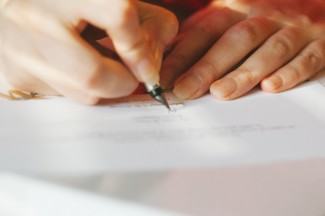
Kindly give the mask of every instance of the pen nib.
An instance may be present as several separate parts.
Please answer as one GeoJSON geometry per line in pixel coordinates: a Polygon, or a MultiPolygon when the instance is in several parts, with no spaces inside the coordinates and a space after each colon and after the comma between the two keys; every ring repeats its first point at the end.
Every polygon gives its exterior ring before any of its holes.
{"type": "Polygon", "coordinates": [[[159,102],[166,107],[169,111],[171,110],[167,100],[165,96],[164,97],[164,92],[160,85],[158,84],[151,86],[150,85],[146,85],[147,90],[150,95],[157,101],[159,102]]]}
{"type": "Polygon", "coordinates": [[[162,95],[155,96],[155,99],[165,106],[169,111],[171,110],[167,100],[165,96],[163,95],[165,94],[160,94],[162,95]]]}

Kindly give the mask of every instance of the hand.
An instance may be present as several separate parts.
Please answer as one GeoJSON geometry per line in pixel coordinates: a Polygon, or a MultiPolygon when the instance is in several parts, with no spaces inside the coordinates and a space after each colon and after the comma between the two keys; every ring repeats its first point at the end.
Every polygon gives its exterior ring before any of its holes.
{"type": "Polygon", "coordinates": [[[243,95],[260,83],[262,89],[268,92],[280,92],[291,88],[304,81],[323,69],[325,65],[325,2],[316,0],[294,0],[236,0],[214,1],[209,7],[189,18],[184,24],[177,39],[175,47],[164,63],[161,76],[163,85],[171,87],[175,79],[184,72],[186,72],[176,80],[174,91],[176,95],[182,99],[193,99],[201,96],[210,89],[211,94],[219,99],[226,100],[234,99],[243,95]]]}
{"type": "Polygon", "coordinates": [[[164,48],[174,36],[177,30],[177,22],[173,14],[161,8],[133,0],[113,0],[83,1],[71,0],[67,1],[59,0],[0,0],[1,13],[0,18],[0,30],[1,62],[2,72],[9,82],[18,89],[48,95],[54,95],[61,94],[87,104],[95,104],[101,98],[110,98],[123,96],[132,93],[137,86],[139,81],[153,83],[157,82],[161,56],[164,48]],[[114,44],[114,48],[124,62],[120,62],[103,56],[81,38],[80,33],[88,23],[105,30],[114,44]]]}

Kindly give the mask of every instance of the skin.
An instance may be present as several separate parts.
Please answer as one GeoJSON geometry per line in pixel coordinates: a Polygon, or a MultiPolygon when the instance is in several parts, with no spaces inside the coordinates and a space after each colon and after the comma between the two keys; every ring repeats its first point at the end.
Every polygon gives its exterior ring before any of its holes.
{"type": "Polygon", "coordinates": [[[188,18],[183,24],[171,52],[164,62],[161,74],[163,85],[167,88],[174,88],[174,92],[180,99],[195,99],[209,91],[215,98],[223,100],[231,100],[242,96],[258,85],[265,91],[273,93],[281,92],[290,89],[314,75],[325,67],[325,2],[318,0],[266,0],[221,0],[215,1],[206,8],[188,18]]]}
{"type": "Polygon", "coordinates": [[[139,81],[151,84],[158,82],[162,56],[164,48],[176,35],[178,28],[177,20],[172,13],[162,8],[133,0],[71,0],[67,1],[61,0],[0,0],[0,71],[9,82],[17,89],[48,95],[63,95],[86,104],[95,104],[102,98],[112,98],[124,96],[130,94],[137,88],[139,81]],[[120,60],[103,56],[81,37],[81,32],[89,23],[105,31],[110,38],[102,43],[110,43],[111,51],[117,53],[120,60]]]}

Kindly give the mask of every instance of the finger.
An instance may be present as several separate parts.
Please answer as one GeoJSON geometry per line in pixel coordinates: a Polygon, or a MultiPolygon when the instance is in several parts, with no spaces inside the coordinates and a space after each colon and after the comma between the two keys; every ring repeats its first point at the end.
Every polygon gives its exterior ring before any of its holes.
{"type": "MultiPolygon", "coordinates": [[[[139,11],[140,15],[141,27],[143,29],[143,33],[150,48],[153,52],[154,58],[159,67],[160,67],[162,60],[165,47],[171,42],[176,35],[178,30],[178,24],[176,16],[172,13],[160,7],[149,4],[143,3],[139,3],[139,11]]],[[[115,48],[112,40],[109,36],[98,41],[99,44],[106,48],[115,52],[115,48]]]]}
{"type": "Polygon", "coordinates": [[[6,68],[9,69],[5,71],[9,72],[4,74],[6,78],[12,87],[23,91],[32,92],[39,94],[48,96],[61,95],[65,96],[81,103],[92,105],[97,103],[100,98],[92,95],[84,89],[78,89],[72,85],[67,85],[64,83],[46,76],[41,79],[37,78],[31,74],[35,73],[35,71],[28,71],[28,68],[26,67],[21,68],[20,65],[21,65],[11,59],[6,59],[6,68]]]}
{"type": "Polygon", "coordinates": [[[262,89],[269,92],[279,92],[287,90],[295,86],[309,78],[321,70],[325,67],[325,39],[320,39],[313,42],[309,45],[303,50],[290,62],[262,81],[261,84],[262,89]]]}
{"type": "MultiPolygon", "coordinates": [[[[120,97],[131,94],[137,86],[136,84],[128,90],[126,94],[122,92],[125,85],[124,85],[127,81],[120,82],[122,81],[108,83],[106,88],[108,92],[103,96],[92,88],[98,84],[94,83],[84,83],[69,79],[69,77],[61,75],[58,75],[58,70],[49,65],[44,62],[37,61],[37,59],[33,58],[26,58],[26,56],[20,55],[20,60],[15,63],[31,71],[30,73],[38,77],[48,86],[56,92],[67,97],[79,102],[87,104],[96,104],[100,98],[111,98],[120,97]]],[[[48,94],[50,93],[44,91],[36,91],[43,93],[48,94]]],[[[126,88],[130,88],[127,85],[126,88]]],[[[25,82],[24,85],[28,83],[25,82]]],[[[40,89],[35,86],[37,89],[40,89]]],[[[112,66],[112,64],[109,65],[112,66]]]]}
{"type": "Polygon", "coordinates": [[[259,83],[264,78],[281,67],[289,61],[307,44],[309,39],[307,35],[299,29],[295,27],[286,27],[271,37],[237,69],[212,85],[210,89],[212,95],[219,99],[230,100],[238,97],[246,93],[259,83]]]}
{"type": "Polygon", "coordinates": [[[118,53],[124,61],[135,74],[139,80],[149,83],[156,83],[158,80],[158,71],[157,66],[154,62],[154,57],[146,41],[140,25],[139,16],[140,16],[137,9],[137,1],[133,0],[120,0],[118,1],[99,1],[97,5],[92,1],[88,1],[84,4],[77,3],[76,6],[69,8],[72,12],[82,19],[88,20],[97,26],[107,31],[111,38],[118,53]]]}
{"type": "Polygon", "coordinates": [[[75,42],[69,43],[65,43],[61,41],[53,41],[49,38],[42,37],[43,41],[40,37],[37,41],[40,51],[46,59],[48,63],[55,66],[56,69],[58,69],[61,76],[72,82],[76,87],[85,89],[92,94],[99,97],[108,98],[125,96],[129,94],[137,87],[138,83],[133,76],[125,66],[118,62],[102,56],[86,43],[76,34],[73,31],[70,36],[75,38],[75,42]]]}
{"type": "Polygon", "coordinates": [[[53,96],[55,95],[59,95],[59,93],[52,88],[43,81],[31,75],[31,73],[24,68],[19,67],[18,65],[14,63],[9,59],[8,60],[5,56],[1,56],[4,58],[4,66],[1,71],[1,72],[4,76],[10,85],[12,87],[19,90],[24,91],[37,93],[43,95],[49,95],[53,96]]]}
{"type": "Polygon", "coordinates": [[[175,37],[178,31],[178,23],[177,19],[175,15],[169,11],[163,8],[149,4],[139,2],[139,9],[141,25],[144,34],[147,42],[150,48],[153,52],[155,60],[158,64],[159,68],[160,68],[163,55],[165,47],[170,44],[175,37]]]}
{"type": "MultiPolygon", "coordinates": [[[[177,33],[178,29],[178,22],[176,16],[172,13],[163,8],[149,4],[140,2],[139,5],[139,9],[141,25],[142,30],[147,42],[149,46],[153,51],[154,57],[157,62],[161,62],[161,61],[165,47],[173,40],[177,33]]],[[[109,36],[104,38],[97,41],[97,42],[104,47],[110,50],[115,52],[116,50],[112,40],[109,36]]]]}
{"type": "MultiPolygon", "coordinates": [[[[14,58],[9,54],[14,52],[12,50],[8,52],[6,48],[7,51],[2,54],[2,59],[4,63],[3,67],[1,71],[4,75],[9,84],[14,88],[24,91],[37,93],[37,94],[49,96],[50,95],[64,95],[73,99],[80,102],[87,104],[96,104],[100,98],[89,95],[89,93],[84,91],[84,89],[77,89],[72,86],[73,85],[67,86],[62,82],[59,82],[55,79],[51,79],[51,77],[41,76],[43,80],[38,77],[33,76],[32,74],[35,74],[35,67],[30,67],[33,63],[33,61],[28,62],[20,61],[21,59],[14,58]]],[[[32,56],[34,54],[34,58],[30,58],[35,60],[36,54],[33,53],[34,49],[29,49],[28,45],[32,43],[24,43],[25,45],[20,46],[19,53],[25,53],[28,49],[28,56],[32,56]]],[[[37,67],[45,73],[49,71],[46,67],[40,68],[39,65],[37,67]]]]}
{"type": "Polygon", "coordinates": [[[56,82],[52,80],[47,80],[43,81],[33,76],[25,69],[19,68],[16,66],[14,67],[10,67],[10,75],[6,74],[6,79],[11,86],[16,89],[23,91],[36,93],[40,95],[50,96],[54,96],[63,95],[75,101],[86,104],[92,105],[97,104],[100,98],[89,94],[89,93],[84,91],[84,89],[77,89],[72,86],[66,86],[60,82],[56,82]]]}
{"type": "Polygon", "coordinates": [[[179,79],[177,81],[174,91],[177,96],[183,99],[195,98],[200,96],[209,90],[211,84],[222,76],[228,71],[242,60],[246,56],[261,44],[271,35],[280,28],[278,24],[265,18],[254,18],[242,21],[235,25],[226,32],[200,61],[190,68],[190,70],[179,79]]]}
{"type": "Polygon", "coordinates": [[[141,27],[143,31],[146,38],[153,39],[165,46],[171,42],[174,38],[178,30],[178,21],[175,15],[171,12],[161,7],[142,2],[139,2],[138,6],[139,10],[140,16],[141,27]]]}
{"type": "Polygon", "coordinates": [[[208,12],[206,17],[202,17],[192,28],[188,28],[187,31],[181,33],[179,37],[178,42],[176,46],[170,54],[165,60],[163,64],[161,75],[162,85],[168,88],[172,87],[174,81],[179,75],[183,73],[191,66],[201,58],[202,56],[213,44],[221,35],[227,29],[232,25],[242,19],[243,19],[243,16],[234,11],[233,11],[226,8],[222,9],[215,9],[214,13],[208,12]]]}
{"type": "MultiPolygon", "coordinates": [[[[30,69],[35,76],[39,77],[43,80],[48,80],[48,83],[52,82],[55,83],[62,83],[55,86],[71,86],[80,91],[87,92],[87,94],[103,98],[113,98],[125,96],[131,94],[136,88],[138,84],[136,80],[132,76],[124,66],[119,63],[109,59],[104,58],[100,60],[100,58],[95,60],[91,59],[87,59],[88,62],[85,63],[86,60],[78,64],[80,65],[71,66],[72,70],[71,71],[66,68],[36,59],[32,59],[27,56],[19,55],[20,59],[18,63],[22,66],[30,69]]],[[[69,94],[71,98],[74,95],[69,94]]]]}
{"type": "Polygon", "coordinates": [[[56,80],[50,79],[49,80],[47,76],[43,81],[47,83],[47,85],[54,89],[61,95],[63,95],[68,98],[74,101],[85,104],[90,105],[94,105],[98,103],[101,98],[84,89],[80,89],[78,86],[68,85],[67,84],[56,80]]]}
{"type": "Polygon", "coordinates": [[[32,39],[27,44],[25,40],[21,40],[19,34],[10,34],[10,37],[7,37],[7,43],[12,45],[6,49],[6,55],[22,68],[25,68],[32,73],[32,75],[43,80],[52,80],[56,83],[61,83],[66,86],[74,86],[78,89],[82,89],[92,95],[98,97],[108,98],[124,96],[132,93],[138,84],[135,79],[124,66],[117,62],[103,57],[100,55],[74,32],[68,32],[63,35],[67,36],[59,39],[45,33],[41,33],[24,29],[18,29],[23,35],[27,35],[32,39]]]}
{"type": "Polygon", "coordinates": [[[82,89],[89,94],[95,97],[118,97],[130,94],[137,87],[138,83],[125,67],[119,63],[102,57],[80,37],[74,28],[68,28],[61,20],[67,18],[58,19],[50,10],[46,10],[42,7],[37,5],[32,5],[31,2],[19,1],[15,1],[5,8],[6,24],[6,31],[3,31],[6,41],[6,46],[3,50],[6,54],[8,58],[13,60],[19,66],[27,70],[34,76],[42,80],[53,81],[53,83],[60,83],[64,86],[73,86],[77,89],[82,89]],[[26,37],[23,41],[21,35],[26,37]],[[14,13],[18,11],[22,13],[14,13]]]}
{"type": "Polygon", "coordinates": [[[25,53],[30,56],[39,56],[34,46],[31,45],[31,42],[26,31],[18,24],[10,19],[6,21],[6,25],[2,25],[3,29],[2,35],[3,42],[1,45],[1,72],[12,87],[23,91],[34,92],[46,95],[58,95],[57,91],[47,85],[47,84],[37,77],[32,75],[32,71],[27,68],[23,67],[16,62],[20,59],[14,53],[25,53]],[[15,51],[13,52],[13,48],[15,51]]]}

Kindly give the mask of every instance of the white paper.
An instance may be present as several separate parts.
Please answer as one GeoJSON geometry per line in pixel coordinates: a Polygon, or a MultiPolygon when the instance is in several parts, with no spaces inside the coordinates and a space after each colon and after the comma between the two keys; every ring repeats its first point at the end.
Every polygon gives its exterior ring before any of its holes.
{"type": "Polygon", "coordinates": [[[3,216],[88,216],[92,215],[101,216],[106,216],[110,215],[117,216],[180,216],[182,215],[167,211],[163,211],[152,207],[148,207],[129,202],[125,202],[80,191],[35,180],[15,175],[2,173],[0,176],[0,215],[3,216]]]}
{"type": "Polygon", "coordinates": [[[10,101],[0,100],[0,118],[1,122],[0,141],[0,169],[12,171],[39,173],[82,174],[96,173],[108,171],[160,170],[171,169],[268,163],[279,161],[299,160],[325,156],[325,88],[318,82],[312,81],[292,90],[279,94],[269,94],[257,90],[242,98],[232,101],[217,101],[208,95],[200,99],[187,102],[183,105],[171,98],[175,112],[169,112],[163,107],[145,97],[139,96],[134,100],[141,102],[111,102],[95,107],[78,104],[62,98],[32,101],[10,101]]]}

